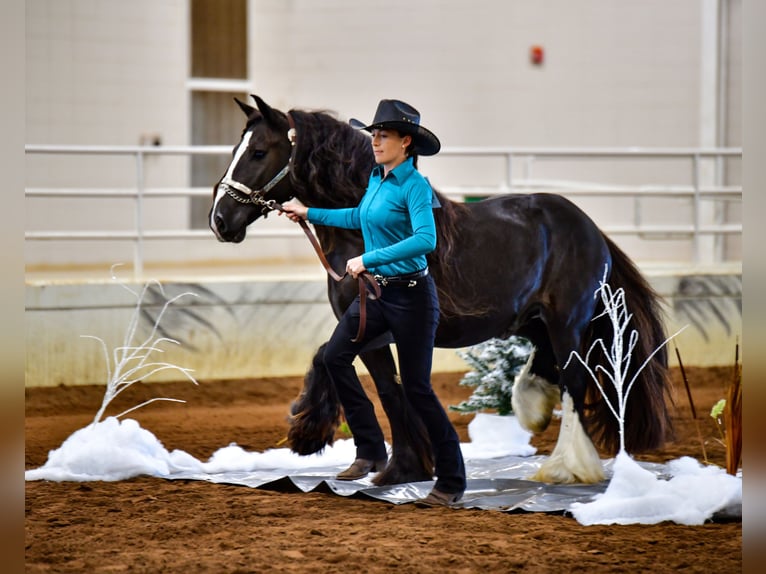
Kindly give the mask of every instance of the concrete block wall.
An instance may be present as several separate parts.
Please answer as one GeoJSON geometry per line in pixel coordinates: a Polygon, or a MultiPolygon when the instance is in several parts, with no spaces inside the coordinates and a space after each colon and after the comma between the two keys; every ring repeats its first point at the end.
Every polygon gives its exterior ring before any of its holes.
{"type": "MultiPolygon", "coordinates": [[[[198,295],[182,298],[168,310],[160,323],[163,334],[178,341],[180,345],[162,344],[166,352],[153,358],[193,369],[199,381],[274,376],[303,376],[317,348],[328,339],[336,322],[326,298],[326,280],[319,278],[312,280],[286,277],[205,280],[163,283],[164,297],[155,285],[146,293],[133,343],[144,341],[149,335],[165,299],[189,291],[198,295]]],[[[124,344],[126,332],[136,309],[137,298],[124,287],[139,291],[143,285],[112,281],[86,282],[38,282],[26,286],[26,386],[44,386],[106,383],[106,363],[100,344],[81,335],[99,336],[110,350],[124,344]]],[[[666,323],[669,336],[686,325],[686,329],[673,340],[687,366],[733,365],[736,342],[741,339],[741,273],[666,273],[649,275],[652,284],[666,300],[666,323]]],[[[465,371],[468,367],[453,349],[437,349],[434,358],[434,372],[465,371]]],[[[177,372],[166,371],[151,380],[179,380],[177,372]]],[[[676,363],[675,352],[670,350],[671,365],[676,363]]]]}

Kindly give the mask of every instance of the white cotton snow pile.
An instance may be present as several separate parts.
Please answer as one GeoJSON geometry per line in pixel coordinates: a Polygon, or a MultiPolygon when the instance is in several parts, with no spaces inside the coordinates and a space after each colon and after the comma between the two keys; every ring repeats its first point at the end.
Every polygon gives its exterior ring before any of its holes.
{"type": "Polygon", "coordinates": [[[535,454],[536,448],[528,444],[533,434],[522,427],[516,417],[507,415],[503,416],[484,413],[476,413],[467,428],[470,442],[461,444],[461,449],[465,459],[482,459],[506,456],[530,456],[535,454]]]}
{"type": "Polygon", "coordinates": [[[316,467],[327,467],[347,464],[354,459],[356,450],[352,440],[348,439],[341,439],[326,447],[322,452],[304,456],[298,455],[287,448],[271,449],[261,452],[249,452],[234,444],[220,449],[213,454],[207,463],[202,463],[202,471],[209,473],[222,473],[236,471],[251,471],[276,469],[291,471],[316,467]]]}
{"type": "Polygon", "coordinates": [[[130,419],[120,421],[113,416],[98,423],[94,423],[73,433],[58,449],[50,451],[47,462],[41,468],[25,471],[25,480],[84,481],[94,480],[113,481],[122,480],[140,475],[167,476],[173,466],[172,457],[152,433],[140,427],[137,421],[130,419]]]}
{"type": "Polygon", "coordinates": [[[354,458],[355,448],[352,440],[339,440],[319,454],[300,456],[285,448],[267,450],[263,452],[248,452],[234,444],[218,449],[206,463],[181,450],[167,451],[160,441],[149,431],[141,428],[138,422],[132,419],[120,421],[113,416],[102,421],[88,426],[75,432],[57,449],[50,451],[48,460],[42,467],[24,472],[26,480],[77,481],[118,481],[142,475],[167,477],[177,472],[217,473],[271,469],[295,470],[321,466],[345,465],[354,458]]]}
{"type": "Polygon", "coordinates": [[[603,524],[656,524],[666,520],[685,525],[701,525],[719,511],[742,502],[742,479],[728,474],[722,468],[702,465],[692,457],[685,457],[666,463],[671,479],[663,480],[641,466],[623,451],[616,456],[613,468],[613,476],[605,492],[588,503],[573,503],[569,509],[577,521],[584,525],[603,524]]]}
{"type": "MultiPolygon", "coordinates": [[[[131,418],[121,421],[112,416],[102,421],[88,426],[75,432],[57,449],[51,451],[47,461],[42,467],[24,472],[26,480],[77,481],[118,481],[142,475],[168,477],[175,472],[218,473],[280,469],[288,472],[315,467],[328,467],[346,464],[355,457],[355,447],[352,439],[340,439],[320,453],[304,456],[296,454],[287,448],[271,449],[261,452],[249,452],[234,443],[219,449],[204,463],[183,450],[167,451],[160,441],[149,431],[140,427],[139,423],[131,418]]],[[[463,444],[462,448],[474,459],[516,454],[523,455],[534,454],[535,449],[528,444],[529,434],[519,428],[511,431],[515,434],[498,436],[496,428],[486,424],[475,424],[472,420],[471,443],[463,444]]],[[[506,424],[510,418],[504,417],[506,424]]]]}
{"type": "MultiPolygon", "coordinates": [[[[25,480],[80,481],[116,481],[143,475],[166,477],[179,472],[217,474],[229,472],[247,472],[278,469],[290,472],[305,469],[346,465],[355,458],[356,450],[352,439],[340,439],[320,453],[304,456],[296,454],[287,448],[271,449],[261,452],[249,452],[234,443],[219,449],[204,463],[183,450],[167,451],[160,441],[149,431],[140,427],[139,423],[132,419],[119,420],[113,416],[74,432],[58,449],[50,451],[47,461],[41,468],[26,471],[25,480]]],[[[483,417],[478,417],[468,425],[472,442],[460,445],[468,459],[485,459],[512,454],[524,456],[534,454],[535,448],[528,444],[531,435],[520,427],[513,417],[501,417],[502,428],[497,427],[483,417]]]]}

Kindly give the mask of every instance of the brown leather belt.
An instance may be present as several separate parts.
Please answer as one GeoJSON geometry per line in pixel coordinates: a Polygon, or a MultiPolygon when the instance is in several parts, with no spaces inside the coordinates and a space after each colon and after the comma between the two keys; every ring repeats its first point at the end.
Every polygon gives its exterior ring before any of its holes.
{"type": "Polygon", "coordinates": [[[416,286],[418,282],[417,280],[426,276],[430,273],[427,267],[412,273],[399,276],[382,276],[377,274],[373,276],[377,283],[382,286],[403,287],[412,287],[416,286]]]}

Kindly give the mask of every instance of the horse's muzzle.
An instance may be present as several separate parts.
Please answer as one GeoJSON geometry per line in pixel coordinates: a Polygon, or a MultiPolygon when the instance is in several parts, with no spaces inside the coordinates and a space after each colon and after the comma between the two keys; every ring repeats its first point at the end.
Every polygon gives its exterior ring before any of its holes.
{"type": "Polygon", "coordinates": [[[236,231],[232,230],[230,225],[227,225],[225,218],[216,212],[211,218],[210,227],[216,237],[220,242],[239,243],[245,239],[246,235],[246,226],[242,226],[236,231]]]}

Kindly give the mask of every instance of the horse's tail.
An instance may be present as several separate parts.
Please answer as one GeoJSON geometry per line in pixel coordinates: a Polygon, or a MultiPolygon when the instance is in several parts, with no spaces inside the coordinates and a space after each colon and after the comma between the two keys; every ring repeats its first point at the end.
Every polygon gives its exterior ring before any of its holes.
{"type": "MultiPolygon", "coordinates": [[[[661,299],[630,259],[612,240],[603,236],[611,254],[612,264],[608,282],[613,291],[623,288],[627,312],[633,316],[628,326],[624,348],[627,348],[627,338],[634,329],[638,334],[638,340],[631,357],[630,368],[625,379],[626,385],[644,363],[651,356],[631,389],[626,403],[625,426],[625,449],[630,452],[640,452],[657,448],[670,438],[672,427],[669,406],[673,404],[670,392],[665,330],[661,318],[661,299]]],[[[620,447],[618,421],[607,405],[597,386],[590,380],[588,391],[586,425],[593,439],[613,455],[620,447]]],[[[592,342],[601,338],[608,350],[614,337],[612,324],[607,317],[602,316],[592,322],[583,347],[588,350],[592,342]]],[[[609,397],[611,404],[616,406],[616,391],[610,381],[602,379],[600,384],[609,397]]],[[[594,357],[591,368],[600,361],[599,357],[594,357]]],[[[597,309],[597,314],[604,310],[601,304],[597,309]]]]}
{"type": "Polygon", "coordinates": [[[304,388],[297,399],[291,406],[291,414],[289,418],[288,443],[292,451],[300,455],[307,455],[322,451],[328,445],[332,445],[334,441],[334,436],[339,424],[341,413],[341,406],[334,386],[329,378],[323,362],[325,343],[319,348],[312,361],[312,365],[304,378],[304,388]]]}

